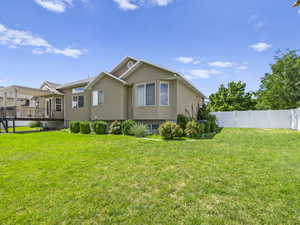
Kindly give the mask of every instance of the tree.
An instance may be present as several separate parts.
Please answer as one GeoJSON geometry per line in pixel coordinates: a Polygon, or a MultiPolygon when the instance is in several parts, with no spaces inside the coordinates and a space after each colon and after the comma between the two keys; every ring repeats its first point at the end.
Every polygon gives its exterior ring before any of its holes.
{"type": "Polygon", "coordinates": [[[241,81],[237,82],[230,82],[226,88],[223,84],[219,87],[217,93],[210,95],[209,100],[209,104],[208,106],[210,111],[242,111],[255,109],[256,102],[253,98],[254,93],[250,92],[246,92],[245,87],[246,89],[246,83],[242,83],[241,81]]]}
{"type": "Polygon", "coordinates": [[[276,63],[271,66],[272,73],[266,73],[264,77],[261,79],[261,83],[260,88],[257,93],[257,99],[258,103],[257,108],[260,109],[290,109],[300,107],[300,57],[295,50],[290,50],[285,53],[280,53],[275,57],[276,63]]]}

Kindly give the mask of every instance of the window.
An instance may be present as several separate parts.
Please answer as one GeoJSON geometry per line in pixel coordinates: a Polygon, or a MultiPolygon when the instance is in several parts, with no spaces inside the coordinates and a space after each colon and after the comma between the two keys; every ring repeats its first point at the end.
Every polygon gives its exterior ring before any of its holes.
{"type": "Polygon", "coordinates": [[[72,94],[74,94],[81,93],[85,91],[85,88],[83,87],[79,87],[81,88],[76,88],[72,89],[72,94]]]}
{"type": "Polygon", "coordinates": [[[30,105],[30,100],[26,99],[25,98],[24,103],[22,106],[29,107],[30,105]]]}
{"type": "Polygon", "coordinates": [[[141,85],[137,86],[137,105],[140,106],[144,106],[145,104],[145,92],[144,88],[145,89],[144,85],[141,85]]]}
{"type": "Polygon", "coordinates": [[[72,103],[72,108],[80,108],[84,107],[84,96],[73,96],[72,103]]]}
{"type": "Polygon", "coordinates": [[[146,84],[142,84],[138,85],[136,89],[137,99],[137,106],[148,106],[155,105],[155,83],[148,83],[146,84]]]}
{"type": "Polygon", "coordinates": [[[72,103],[72,108],[78,108],[78,96],[73,96],[72,103]]]}
{"type": "Polygon", "coordinates": [[[96,90],[98,91],[93,91],[93,106],[95,106],[100,105],[104,103],[104,100],[103,91],[100,91],[96,90]]]}
{"type": "Polygon", "coordinates": [[[61,112],[62,110],[62,99],[60,98],[56,98],[55,101],[55,107],[57,108],[55,108],[57,112],[61,112]]]}
{"type": "Polygon", "coordinates": [[[84,96],[78,96],[78,108],[80,108],[84,107],[84,96]]]}
{"type": "Polygon", "coordinates": [[[167,82],[161,82],[160,85],[160,105],[163,106],[168,106],[169,104],[169,83],[167,82]]]}

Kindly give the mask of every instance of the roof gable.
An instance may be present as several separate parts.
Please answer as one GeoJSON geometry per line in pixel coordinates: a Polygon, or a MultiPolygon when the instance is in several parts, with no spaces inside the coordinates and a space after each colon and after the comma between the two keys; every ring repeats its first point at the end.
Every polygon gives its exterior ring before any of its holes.
{"type": "Polygon", "coordinates": [[[96,77],[93,81],[88,84],[86,88],[89,89],[93,89],[91,88],[103,78],[106,77],[108,77],[114,80],[119,82],[123,85],[127,85],[127,82],[111,74],[106,72],[102,72],[101,74],[96,77]]]}
{"type": "Polygon", "coordinates": [[[131,61],[135,64],[139,61],[138,60],[132,57],[126,56],[128,57],[126,57],[109,73],[115,76],[119,77],[129,69],[131,68],[127,68],[127,63],[131,61]]]}
{"type": "Polygon", "coordinates": [[[136,64],[123,74],[120,77],[120,79],[126,80],[130,76],[139,68],[144,64],[157,68],[163,70],[172,74],[174,78],[179,80],[184,83],[187,87],[191,88],[192,90],[200,95],[205,98],[207,98],[206,96],[190,83],[184,76],[177,72],[176,72],[155,64],[153,64],[144,60],[139,60],[136,64]]]}

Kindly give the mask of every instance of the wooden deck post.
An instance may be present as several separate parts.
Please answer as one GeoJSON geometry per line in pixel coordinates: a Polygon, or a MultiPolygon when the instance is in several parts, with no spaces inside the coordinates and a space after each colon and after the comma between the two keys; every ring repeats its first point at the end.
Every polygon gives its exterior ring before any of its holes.
{"type": "Polygon", "coordinates": [[[15,127],[15,119],[13,119],[13,133],[15,133],[16,132],[15,127]]]}

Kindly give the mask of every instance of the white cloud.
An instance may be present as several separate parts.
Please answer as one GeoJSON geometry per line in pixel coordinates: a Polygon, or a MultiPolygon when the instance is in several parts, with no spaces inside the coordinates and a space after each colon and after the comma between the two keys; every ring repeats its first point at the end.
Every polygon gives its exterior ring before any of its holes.
{"type": "Polygon", "coordinates": [[[44,53],[53,54],[58,54],[70,57],[77,58],[84,53],[81,50],[77,49],[67,48],[63,49],[59,49],[55,47],[50,44],[45,40],[39,37],[33,35],[29,32],[10,29],[5,27],[4,25],[0,24],[0,44],[3,45],[7,46],[11,48],[16,48],[21,46],[25,46],[34,47],[33,52],[35,54],[46,54],[44,53]]]}
{"type": "Polygon", "coordinates": [[[175,0],[112,0],[120,6],[118,7],[126,11],[133,10],[135,10],[143,6],[149,5],[156,6],[166,6],[173,2],[175,0]]]}
{"type": "Polygon", "coordinates": [[[73,0],[34,0],[37,4],[46,9],[50,11],[58,13],[64,13],[67,7],[71,7],[73,3],[73,0]]]}
{"type": "Polygon", "coordinates": [[[181,56],[181,57],[176,58],[176,62],[177,61],[181,63],[188,64],[192,63],[193,64],[198,64],[201,62],[197,59],[192,57],[185,57],[181,56]]]}
{"type": "Polygon", "coordinates": [[[120,6],[118,7],[126,11],[129,10],[134,10],[138,8],[139,8],[139,6],[131,2],[133,1],[130,0],[112,0],[115,2],[120,6]]]}
{"type": "Polygon", "coordinates": [[[233,67],[234,63],[230,62],[216,61],[214,62],[207,63],[210,65],[208,66],[215,67],[226,68],[233,67]]]}
{"type": "Polygon", "coordinates": [[[188,79],[198,79],[196,78],[204,79],[208,79],[213,75],[217,75],[222,74],[222,72],[217,70],[212,69],[210,70],[206,70],[198,69],[196,70],[190,70],[190,75],[184,76],[188,79]]]}
{"type": "Polygon", "coordinates": [[[247,70],[249,68],[246,66],[238,66],[237,69],[240,70],[247,70]]]}
{"type": "Polygon", "coordinates": [[[259,43],[251,45],[249,47],[258,52],[262,52],[267,50],[273,46],[269,44],[264,42],[259,42],[259,43]]]}
{"type": "MultiPolygon", "coordinates": [[[[65,12],[67,8],[69,8],[73,6],[73,2],[77,0],[34,0],[34,2],[35,2],[42,7],[50,11],[57,13],[61,13],[65,12]]],[[[89,0],[80,0],[82,3],[87,4],[88,4],[89,0]]]]}
{"type": "Polygon", "coordinates": [[[300,8],[298,11],[298,14],[300,14],[300,8]]]}
{"type": "Polygon", "coordinates": [[[172,0],[152,0],[152,3],[157,5],[160,6],[166,6],[174,1],[172,0]]]}

